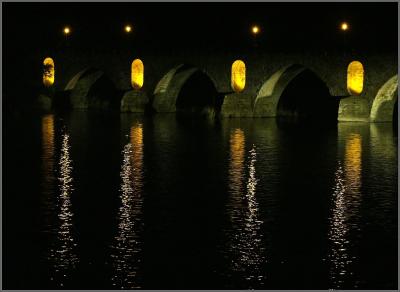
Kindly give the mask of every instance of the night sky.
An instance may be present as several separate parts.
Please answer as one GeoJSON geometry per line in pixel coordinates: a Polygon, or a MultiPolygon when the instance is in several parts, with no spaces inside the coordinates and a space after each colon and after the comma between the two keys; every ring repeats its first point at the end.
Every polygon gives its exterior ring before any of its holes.
{"type": "Polygon", "coordinates": [[[167,56],[179,52],[209,54],[225,52],[245,54],[249,52],[268,52],[311,54],[319,51],[348,52],[354,55],[365,53],[397,53],[398,31],[398,3],[212,3],[72,3],[6,3],[2,2],[3,36],[3,96],[9,96],[25,90],[27,95],[33,92],[31,87],[38,82],[31,76],[37,76],[37,57],[60,52],[67,48],[76,51],[117,53],[120,49],[132,51],[138,54],[162,54],[167,56]],[[255,23],[262,30],[256,38],[251,33],[251,28],[255,23]],[[348,22],[351,28],[344,33],[339,28],[342,21],[348,22]],[[71,27],[72,33],[66,38],[62,30],[66,25],[71,27]],[[131,24],[134,30],[129,35],[123,30],[126,24],[131,24]]]}
{"type": "Polygon", "coordinates": [[[107,50],[131,45],[151,50],[162,48],[206,50],[215,49],[233,50],[238,49],[245,49],[251,46],[254,40],[250,32],[251,25],[258,24],[262,30],[257,40],[259,48],[271,50],[291,51],[330,49],[340,46],[344,41],[353,49],[381,51],[397,50],[398,21],[398,3],[380,3],[375,3],[3,3],[3,47],[12,50],[20,49],[26,51],[45,48],[56,48],[63,45],[65,39],[61,31],[66,24],[73,30],[69,40],[71,46],[78,49],[95,48],[99,50],[107,50]],[[338,29],[341,21],[349,22],[350,28],[345,34],[338,29]],[[131,24],[134,28],[132,34],[128,35],[123,31],[124,24],[131,24]]]}

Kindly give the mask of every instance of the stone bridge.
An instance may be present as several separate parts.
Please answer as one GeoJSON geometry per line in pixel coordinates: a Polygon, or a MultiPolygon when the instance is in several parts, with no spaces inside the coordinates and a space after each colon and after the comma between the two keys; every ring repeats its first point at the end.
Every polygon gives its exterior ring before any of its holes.
{"type": "Polygon", "coordinates": [[[53,104],[57,104],[57,99],[67,98],[70,105],[74,108],[108,107],[115,106],[122,111],[141,112],[148,110],[159,112],[194,111],[207,112],[211,111],[224,117],[276,117],[282,116],[295,117],[302,116],[333,119],[341,121],[368,121],[372,122],[391,121],[397,113],[398,77],[397,54],[360,54],[323,52],[298,54],[281,52],[262,52],[254,50],[246,54],[222,52],[208,53],[194,53],[168,52],[148,53],[129,51],[117,51],[105,53],[79,52],[65,50],[57,53],[48,52],[38,57],[38,77],[42,72],[43,60],[47,57],[54,59],[55,73],[54,84],[43,91],[53,104]],[[350,94],[347,87],[347,72],[349,63],[355,60],[361,62],[364,70],[364,79],[362,92],[357,95],[350,94]],[[246,65],[245,89],[240,92],[233,91],[231,84],[231,73],[232,63],[236,60],[242,60],[246,65]],[[140,59],[144,65],[143,87],[133,89],[131,79],[131,64],[134,59],[140,59]]]}

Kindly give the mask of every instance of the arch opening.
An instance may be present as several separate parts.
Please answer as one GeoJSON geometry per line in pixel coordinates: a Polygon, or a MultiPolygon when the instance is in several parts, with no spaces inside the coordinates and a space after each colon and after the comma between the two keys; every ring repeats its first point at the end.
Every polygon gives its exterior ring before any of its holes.
{"type": "Polygon", "coordinates": [[[218,93],[213,81],[206,73],[201,71],[197,68],[186,64],[182,64],[174,68],[164,75],[157,85],[154,95],[153,102],[153,107],[156,112],[175,112],[195,114],[196,113],[204,113],[211,109],[213,110],[218,106],[216,103],[218,93]]]}
{"type": "Polygon", "coordinates": [[[49,87],[53,85],[55,80],[55,66],[54,61],[52,58],[48,57],[44,59],[43,64],[43,83],[45,87],[49,87]]]}
{"type": "Polygon", "coordinates": [[[68,91],[70,91],[69,98],[70,103],[73,108],[79,108],[83,109],[90,108],[98,108],[102,109],[109,108],[118,108],[119,106],[118,92],[114,84],[109,77],[104,74],[104,72],[94,68],[87,68],[74,76],[67,85],[68,91]]]}
{"type": "Polygon", "coordinates": [[[284,89],[279,99],[277,107],[277,117],[282,120],[298,121],[335,122],[337,121],[339,101],[330,95],[329,89],[323,81],[314,73],[308,69],[304,69],[291,80],[284,89]]]}
{"type": "Polygon", "coordinates": [[[178,112],[191,113],[197,114],[209,110],[215,109],[216,103],[216,99],[218,94],[213,82],[206,74],[200,71],[196,71],[188,78],[181,88],[178,94],[176,102],[176,108],[178,112]]]}

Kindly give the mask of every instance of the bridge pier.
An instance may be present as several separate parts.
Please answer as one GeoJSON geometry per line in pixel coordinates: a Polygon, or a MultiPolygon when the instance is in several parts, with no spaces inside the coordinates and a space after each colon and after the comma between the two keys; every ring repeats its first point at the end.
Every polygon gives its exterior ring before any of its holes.
{"type": "Polygon", "coordinates": [[[144,113],[146,108],[149,104],[149,99],[147,93],[143,90],[138,91],[136,90],[126,91],[122,98],[121,102],[120,111],[123,112],[144,113]]]}
{"type": "Polygon", "coordinates": [[[338,121],[349,122],[357,121],[362,122],[369,122],[369,112],[370,114],[369,105],[367,99],[357,96],[349,96],[351,97],[342,98],[339,104],[338,117],[338,121]]]}

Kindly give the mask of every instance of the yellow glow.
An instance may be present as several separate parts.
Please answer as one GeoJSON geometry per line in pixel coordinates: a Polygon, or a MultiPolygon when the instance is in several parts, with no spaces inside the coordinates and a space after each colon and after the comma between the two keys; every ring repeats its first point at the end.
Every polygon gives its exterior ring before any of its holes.
{"type": "Polygon", "coordinates": [[[43,62],[43,67],[44,65],[43,72],[43,84],[47,87],[49,87],[53,85],[54,84],[55,76],[55,68],[53,59],[48,57],[43,62]]]}
{"type": "Polygon", "coordinates": [[[245,136],[243,130],[238,128],[231,132],[230,139],[230,166],[229,170],[230,178],[230,189],[235,195],[240,196],[242,187],[242,181],[244,169],[245,141],[245,136]]]}
{"type": "Polygon", "coordinates": [[[252,29],[252,33],[254,34],[258,34],[260,30],[258,26],[253,26],[252,29]]]}
{"type": "Polygon", "coordinates": [[[341,29],[341,30],[345,31],[348,30],[349,26],[346,22],[343,22],[340,27],[341,29]]]}
{"type": "Polygon", "coordinates": [[[244,90],[245,86],[246,76],[246,67],[244,62],[240,60],[236,60],[232,65],[231,74],[231,85],[232,89],[236,92],[240,92],[244,90]]]}
{"type": "Polygon", "coordinates": [[[69,27],[65,27],[63,31],[65,35],[66,35],[70,34],[71,30],[69,27]]]}
{"type": "Polygon", "coordinates": [[[53,166],[54,146],[54,117],[51,113],[50,115],[47,115],[42,118],[42,137],[43,155],[43,159],[45,166],[46,171],[45,172],[46,174],[50,173],[51,170],[53,166]]]}
{"type": "Polygon", "coordinates": [[[144,81],[144,66],[143,62],[139,59],[136,59],[132,62],[131,67],[131,84],[133,88],[138,90],[138,89],[142,88],[144,81]]]}
{"type": "Polygon", "coordinates": [[[361,166],[362,142],[360,134],[353,134],[349,136],[346,142],[345,155],[345,163],[346,179],[347,183],[350,187],[349,188],[357,191],[361,184],[361,166]]]}
{"type": "Polygon", "coordinates": [[[363,90],[364,74],[364,69],[362,63],[358,61],[354,61],[349,64],[347,72],[347,89],[350,95],[357,95],[361,94],[363,90]]]}
{"type": "Polygon", "coordinates": [[[142,169],[142,163],[143,157],[142,159],[143,153],[143,128],[141,124],[136,125],[138,126],[131,127],[130,135],[131,141],[132,146],[134,147],[133,156],[133,160],[135,168],[134,167],[134,172],[140,171],[136,174],[137,177],[140,173],[142,169]]]}
{"type": "Polygon", "coordinates": [[[126,25],[125,27],[125,31],[128,33],[131,32],[132,28],[130,25],[126,25]]]}

